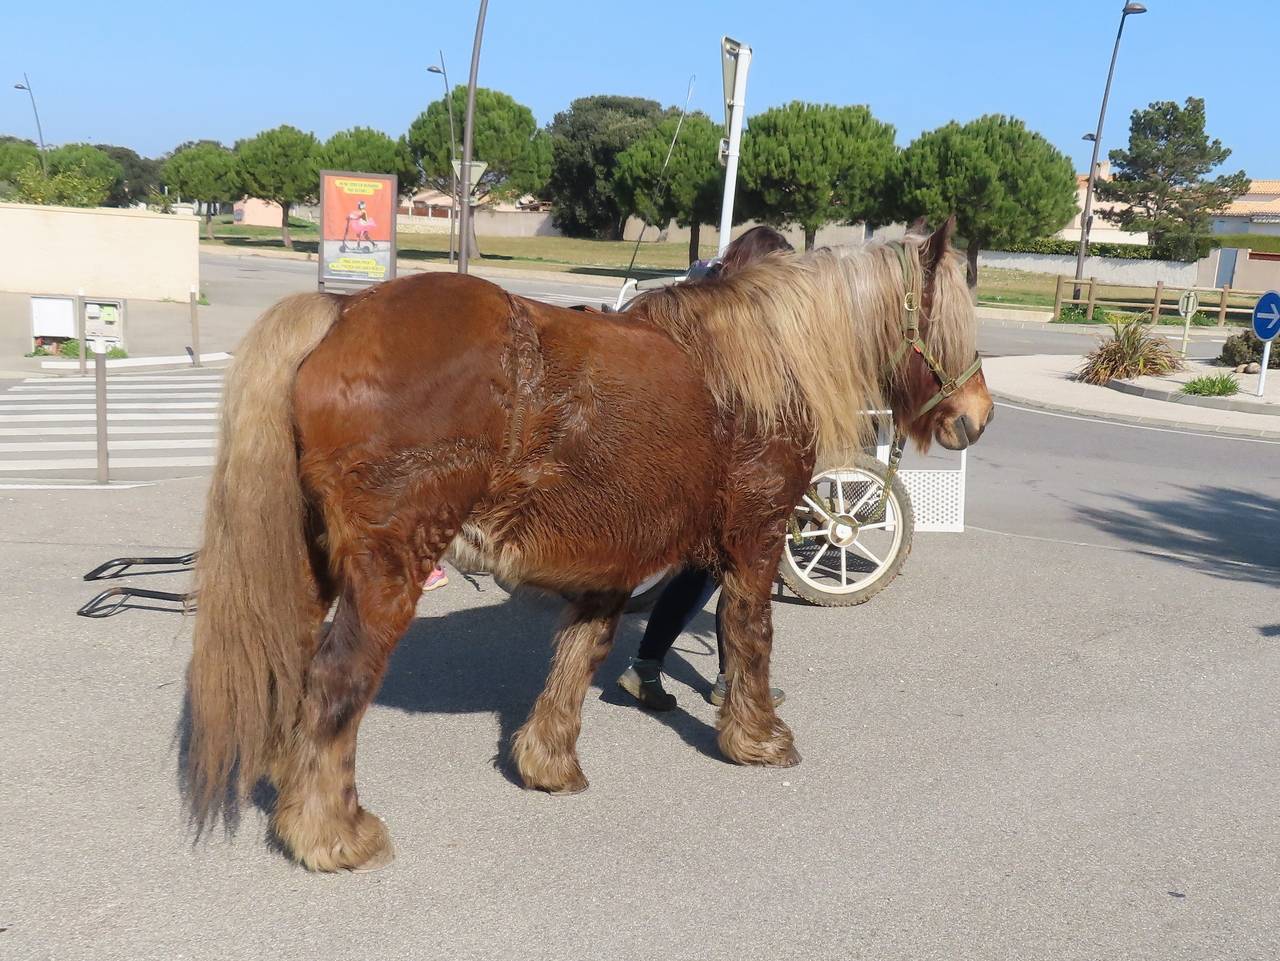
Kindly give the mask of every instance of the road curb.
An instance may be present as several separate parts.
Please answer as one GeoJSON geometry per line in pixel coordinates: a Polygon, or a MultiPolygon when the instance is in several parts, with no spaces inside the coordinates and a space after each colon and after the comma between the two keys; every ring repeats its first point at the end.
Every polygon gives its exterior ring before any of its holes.
{"type": "Polygon", "coordinates": [[[1088,409],[1048,403],[1035,399],[1018,396],[995,390],[989,390],[992,397],[998,401],[1052,413],[1076,416],[1098,421],[1135,426],[1145,426],[1207,434],[1215,434],[1231,437],[1280,441],[1280,430],[1274,431],[1199,424],[1168,419],[1142,416],[1129,417],[1088,409]]]}
{"type": "MultiPolygon", "coordinates": [[[[978,319],[979,325],[1009,329],[1047,331],[1085,336],[1104,336],[1112,329],[1107,325],[1065,324],[1056,324],[1048,321],[1016,320],[983,317],[979,314],[978,319]]],[[[1228,336],[1246,328],[1208,328],[1192,329],[1190,337],[1192,341],[1199,339],[1205,340],[1228,336]]],[[[1167,339],[1181,339],[1181,329],[1166,325],[1158,332],[1167,339]]]]}
{"type": "Polygon", "coordinates": [[[1204,397],[1158,388],[1142,386],[1112,378],[1105,386],[1110,389],[1123,393],[1168,402],[1205,408],[1271,416],[1280,416],[1280,405],[1244,402],[1217,397],[1204,397]]]}

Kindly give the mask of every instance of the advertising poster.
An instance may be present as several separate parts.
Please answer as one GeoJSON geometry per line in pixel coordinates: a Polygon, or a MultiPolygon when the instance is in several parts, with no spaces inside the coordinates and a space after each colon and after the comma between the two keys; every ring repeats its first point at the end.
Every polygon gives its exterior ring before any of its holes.
{"type": "Polygon", "coordinates": [[[397,178],[393,175],[322,171],[320,175],[321,233],[319,264],[319,286],[365,286],[393,278],[395,274],[395,220],[397,209],[397,178]]]}

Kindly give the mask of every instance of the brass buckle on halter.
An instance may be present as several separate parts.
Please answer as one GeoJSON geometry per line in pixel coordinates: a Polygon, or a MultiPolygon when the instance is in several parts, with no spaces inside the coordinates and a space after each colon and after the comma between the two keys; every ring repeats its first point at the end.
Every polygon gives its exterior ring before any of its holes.
{"type": "Polygon", "coordinates": [[[959,387],[955,380],[949,380],[941,385],[939,389],[939,393],[943,399],[947,399],[953,395],[958,391],[959,387]]]}
{"type": "Polygon", "coordinates": [[[914,313],[918,308],[918,303],[916,293],[913,289],[905,293],[903,304],[904,309],[909,313],[914,313]]]}

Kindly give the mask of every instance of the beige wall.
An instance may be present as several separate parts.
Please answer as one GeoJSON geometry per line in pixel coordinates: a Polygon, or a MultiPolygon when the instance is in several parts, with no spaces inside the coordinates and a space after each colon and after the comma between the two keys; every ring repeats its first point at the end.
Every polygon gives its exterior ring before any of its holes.
{"type": "Polygon", "coordinates": [[[4,256],[0,258],[0,291],[33,294],[74,294],[82,289],[89,296],[186,300],[192,287],[199,288],[199,219],[192,216],[166,215],[146,211],[105,208],[73,208],[0,203],[0,237],[5,238],[4,256]]]}
{"type": "Polygon", "coordinates": [[[1240,250],[1236,262],[1231,286],[1239,290],[1262,291],[1280,289],[1280,261],[1269,259],[1253,259],[1248,256],[1250,251],[1240,250]]]}
{"type": "Polygon", "coordinates": [[[280,228],[282,223],[282,211],[280,206],[274,202],[255,198],[247,198],[235,203],[233,207],[235,223],[245,226],[259,226],[280,228]]]}

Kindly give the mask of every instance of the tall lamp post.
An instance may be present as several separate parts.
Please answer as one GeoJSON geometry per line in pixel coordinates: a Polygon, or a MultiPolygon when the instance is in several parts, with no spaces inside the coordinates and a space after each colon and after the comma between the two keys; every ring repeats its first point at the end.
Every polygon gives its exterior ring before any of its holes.
{"type": "Polygon", "coordinates": [[[456,143],[456,138],[452,108],[452,99],[442,49],[439,53],[440,60],[439,65],[431,65],[427,68],[429,72],[438,74],[442,76],[445,89],[445,96],[449,120],[450,132],[450,151],[451,171],[450,175],[451,191],[449,257],[449,263],[454,263],[454,238],[455,218],[457,214],[458,193],[456,143]]]}
{"type": "Polygon", "coordinates": [[[14,84],[14,89],[28,91],[36,123],[40,149],[40,156],[42,171],[47,177],[47,167],[45,155],[45,147],[40,120],[33,90],[30,84],[28,76],[23,72],[23,82],[14,84]]]}
{"type": "MultiPolygon", "coordinates": [[[[1085,139],[1093,139],[1093,147],[1081,223],[1081,237],[1078,250],[1075,277],[1077,281],[1082,279],[1092,217],[1092,202],[1097,173],[1098,160],[1107,104],[1121,38],[1127,16],[1147,13],[1147,8],[1140,2],[1129,2],[1123,7],[1121,19],[1114,46],[1101,105],[1096,132],[1092,137],[1086,135],[1085,139]]],[[[1078,287],[1074,296],[1079,297],[1078,287]]]]}
{"type": "Polygon", "coordinates": [[[458,269],[461,274],[468,273],[471,221],[471,185],[470,180],[473,142],[475,95],[482,38],[488,0],[480,0],[479,10],[473,47],[469,78],[467,104],[464,127],[463,156],[461,167],[460,193],[462,202],[459,226],[459,248],[458,269]]]}

